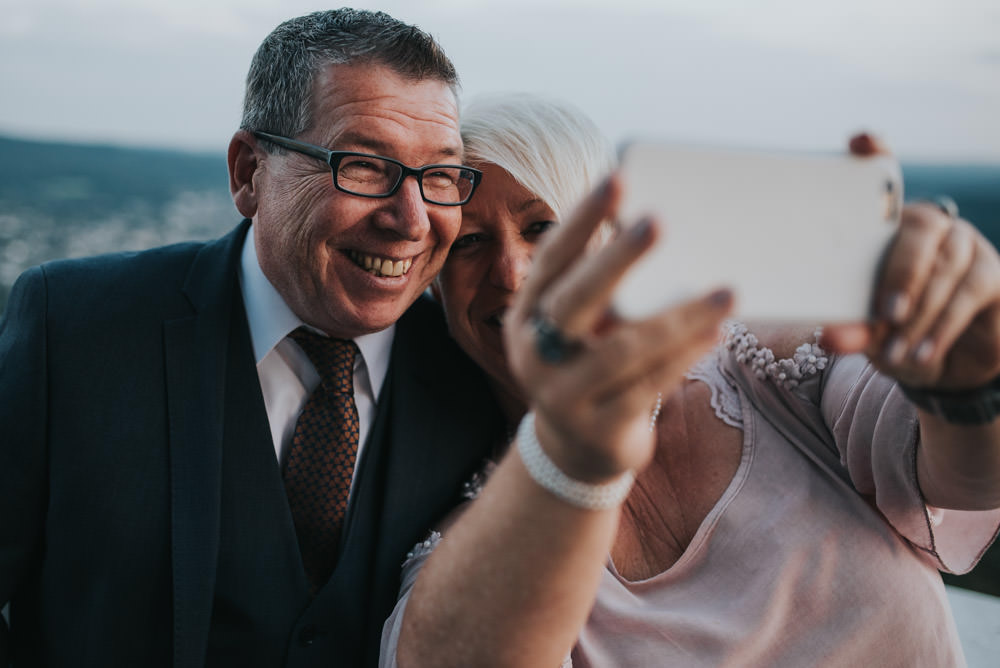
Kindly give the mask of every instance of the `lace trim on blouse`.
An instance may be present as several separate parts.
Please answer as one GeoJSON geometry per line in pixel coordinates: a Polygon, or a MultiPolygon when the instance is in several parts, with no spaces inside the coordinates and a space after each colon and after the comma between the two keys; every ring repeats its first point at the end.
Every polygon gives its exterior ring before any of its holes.
{"type": "Polygon", "coordinates": [[[703,358],[684,375],[688,379],[701,381],[709,387],[711,392],[710,403],[715,412],[716,416],[726,424],[739,429],[743,428],[741,403],[737,391],[724,376],[719,366],[718,354],[715,352],[703,358]]]}
{"type": "Polygon", "coordinates": [[[797,348],[792,358],[777,360],[770,349],[760,346],[757,337],[750,332],[745,324],[734,322],[727,325],[723,345],[734,355],[737,362],[750,366],[756,378],[763,381],[768,379],[787,390],[793,390],[802,382],[827,367],[829,360],[827,354],[818,344],[822,329],[818,327],[814,332],[814,343],[804,343],[797,348]]]}
{"type": "MultiPolygon", "coordinates": [[[[723,348],[731,354],[738,363],[748,365],[759,381],[770,381],[787,390],[793,390],[801,383],[827,367],[829,363],[829,356],[818,344],[822,331],[819,327],[814,332],[814,341],[804,343],[797,348],[792,358],[778,360],[769,348],[761,346],[756,336],[750,332],[745,324],[738,322],[729,322],[724,329],[723,348]]],[[[703,381],[711,390],[711,405],[717,417],[730,426],[742,429],[742,409],[737,388],[727,379],[720,366],[720,350],[715,351],[702,359],[686,373],[686,379],[703,381]]]]}

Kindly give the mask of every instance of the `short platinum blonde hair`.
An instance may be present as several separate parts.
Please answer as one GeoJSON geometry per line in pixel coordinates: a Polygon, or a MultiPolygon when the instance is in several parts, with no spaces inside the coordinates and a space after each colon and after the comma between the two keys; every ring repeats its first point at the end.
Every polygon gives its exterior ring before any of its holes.
{"type": "Polygon", "coordinates": [[[464,144],[465,163],[474,166],[491,163],[505,170],[521,185],[544,201],[554,212],[559,220],[564,220],[580,200],[603,180],[617,164],[614,149],[591,119],[573,106],[532,94],[509,94],[501,96],[479,97],[466,106],[461,115],[461,132],[464,144]]]}

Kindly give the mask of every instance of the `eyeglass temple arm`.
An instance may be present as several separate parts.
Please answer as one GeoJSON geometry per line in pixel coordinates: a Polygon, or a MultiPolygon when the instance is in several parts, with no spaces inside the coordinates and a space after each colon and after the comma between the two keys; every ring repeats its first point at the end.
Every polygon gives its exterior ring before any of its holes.
{"type": "Polygon", "coordinates": [[[265,139],[285,148],[328,162],[329,162],[332,151],[287,138],[260,131],[254,131],[253,134],[258,137],[265,139]]]}

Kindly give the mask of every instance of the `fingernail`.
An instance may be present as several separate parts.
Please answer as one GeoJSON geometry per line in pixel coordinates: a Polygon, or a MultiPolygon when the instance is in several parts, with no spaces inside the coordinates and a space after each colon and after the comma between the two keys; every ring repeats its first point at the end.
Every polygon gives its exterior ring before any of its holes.
{"type": "Polygon", "coordinates": [[[866,153],[870,151],[873,142],[870,134],[866,132],[861,132],[851,137],[849,144],[851,150],[858,152],[866,153]]]}
{"type": "Polygon", "coordinates": [[[630,240],[636,243],[642,243],[646,241],[652,232],[653,226],[653,221],[651,217],[646,216],[642,218],[629,230],[628,235],[630,240]]]}
{"type": "Polygon", "coordinates": [[[894,337],[888,344],[885,349],[885,357],[887,362],[894,365],[900,364],[905,358],[907,350],[906,342],[901,337],[894,337]]]}
{"type": "Polygon", "coordinates": [[[717,308],[726,308],[732,303],[733,297],[732,291],[728,289],[720,289],[711,293],[707,298],[708,303],[717,308]]]}
{"type": "Polygon", "coordinates": [[[935,349],[935,343],[929,338],[921,342],[914,353],[914,357],[916,361],[922,364],[926,364],[932,359],[935,349]]]}
{"type": "Polygon", "coordinates": [[[883,317],[893,324],[899,324],[905,320],[909,310],[909,298],[907,294],[900,292],[889,295],[884,304],[883,317]]]}

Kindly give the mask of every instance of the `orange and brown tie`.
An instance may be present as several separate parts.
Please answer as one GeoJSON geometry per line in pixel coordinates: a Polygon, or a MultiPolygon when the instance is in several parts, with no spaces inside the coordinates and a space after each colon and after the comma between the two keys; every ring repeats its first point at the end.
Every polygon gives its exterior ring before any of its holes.
{"type": "Polygon", "coordinates": [[[325,337],[300,327],[288,335],[301,346],[320,375],[321,381],[309,396],[296,423],[284,472],[285,488],[296,530],[303,563],[314,593],[324,585],[335,567],[359,443],[359,421],[353,393],[353,374],[355,355],[359,352],[353,341],[325,337]]]}

